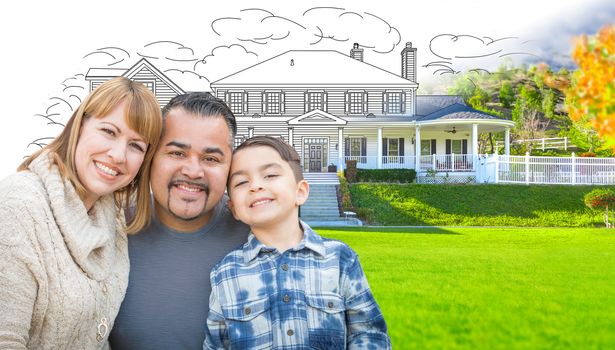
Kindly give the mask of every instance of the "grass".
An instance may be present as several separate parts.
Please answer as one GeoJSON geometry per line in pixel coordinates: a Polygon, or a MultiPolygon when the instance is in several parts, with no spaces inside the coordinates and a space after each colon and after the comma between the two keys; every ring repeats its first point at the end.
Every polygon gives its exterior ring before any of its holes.
{"type": "Polygon", "coordinates": [[[554,228],[427,228],[420,229],[363,228],[359,229],[317,229],[322,235],[344,241],[357,251],[373,292],[382,310],[388,325],[394,349],[615,349],[615,234],[615,230],[602,229],[554,228]]]}
{"type": "Polygon", "coordinates": [[[592,227],[603,224],[601,212],[588,209],[583,202],[583,196],[595,187],[591,186],[541,185],[456,185],[374,184],[360,183],[350,185],[352,203],[359,216],[372,224],[387,225],[432,225],[436,226],[449,225],[479,226],[592,227]]]}

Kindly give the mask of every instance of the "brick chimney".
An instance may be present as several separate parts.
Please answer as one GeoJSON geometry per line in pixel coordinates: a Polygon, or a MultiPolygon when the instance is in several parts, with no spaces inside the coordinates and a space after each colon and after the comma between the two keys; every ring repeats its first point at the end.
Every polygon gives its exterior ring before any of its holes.
{"type": "Polygon", "coordinates": [[[364,50],[361,48],[359,48],[359,44],[358,43],[354,43],[353,47],[350,52],[350,57],[351,57],[362,62],[363,62],[363,54],[364,50]]]}
{"type": "Polygon", "coordinates": [[[402,69],[401,76],[405,79],[416,82],[416,48],[413,48],[411,42],[407,42],[406,47],[402,50],[401,54],[402,58],[402,69]]]}

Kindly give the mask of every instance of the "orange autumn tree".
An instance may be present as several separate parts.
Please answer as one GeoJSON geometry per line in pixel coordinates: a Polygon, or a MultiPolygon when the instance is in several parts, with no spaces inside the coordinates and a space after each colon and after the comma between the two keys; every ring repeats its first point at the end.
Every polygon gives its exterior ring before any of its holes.
{"type": "Polygon", "coordinates": [[[596,131],[610,141],[611,145],[615,145],[615,25],[607,25],[600,30],[597,35],[588,37],[584,35],[577,39],[572,56],[579,67],[574,73],[569,87],[565,90],[568,110],[570,116],[573,120],[590,123],[596,131]]]}

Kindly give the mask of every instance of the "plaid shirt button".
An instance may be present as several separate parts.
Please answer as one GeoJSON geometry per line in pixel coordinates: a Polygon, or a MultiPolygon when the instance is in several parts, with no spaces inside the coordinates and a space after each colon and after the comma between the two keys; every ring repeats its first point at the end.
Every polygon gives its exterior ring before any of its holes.
{"type": "Polygon", "coordinates": [[[287,303],[291,300],[290,299],[289,295],[284,295],[283,300],[286,304],[287,303]]]}
{"type": "Polygon", "coordinates": [[[245,315],[249,315],[251,313],[251,309],[250,307],[246,307],[244,310],[245,315]]]}
{"type": "Polygon", "coordinates": [[[281,266],[282,270],[287,271],[288,271],[288,265],[286,264],[282,264],[281,266]]]}
{"type": "Polygon", "coordinates": [[[293,336],[294,335],[294,331],[291,329],[290,328],[287,332],[288,337],[289,336],[293,336]]]}

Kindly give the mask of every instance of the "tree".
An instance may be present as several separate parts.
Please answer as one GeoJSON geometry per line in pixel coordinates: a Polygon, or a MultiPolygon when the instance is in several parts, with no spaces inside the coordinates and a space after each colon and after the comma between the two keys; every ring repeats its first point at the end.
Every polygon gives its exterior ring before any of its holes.
{"type": "Polygon", "coordinates": [[[612,142],[615,141],[615,25],[607,25],[600,30],[597,35],[588,38],[585,34],[577,40],[572,56],[579,67],[573,74],[571,85],[566,91],[566,99],[568,111],[571,117],[576,120],[587,119],[600,135],[603,135],[612,142]]]}
{"type": "Polygon", "coordinates": [[[605,209],[604,218],[604,222],[607,227],[612,227],[615,222],[615,214],[614,210],[615,204],[615,193],[611,189],[605,188],[597,188],[588,193],[584,197],[584,202],[586,206],[592,209],[605,209]],[[611,215],[609,215],[609,206],[611,209],[611,215]]]}
{"type": "Polygon", "coordinates": [[[511,81],[503,81],[501,87],[499,91],[499,98],[500,102],[504,108],[510,108],[515,98],[514,91],[510,82],[511,81]]]}

